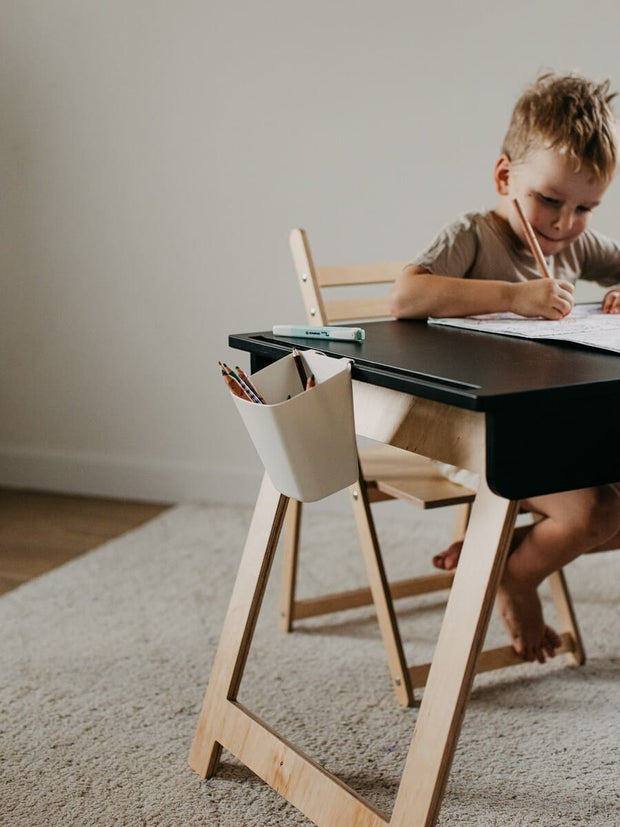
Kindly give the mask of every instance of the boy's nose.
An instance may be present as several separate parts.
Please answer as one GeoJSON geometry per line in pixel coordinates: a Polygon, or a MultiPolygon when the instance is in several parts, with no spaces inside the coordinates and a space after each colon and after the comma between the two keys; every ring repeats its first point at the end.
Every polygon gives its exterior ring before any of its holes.
{"type": "Polygon", "coordinates": [[[572,210],[568,209],[561,209],[558,213],[553,223],[553,228],[563,233],[568,232],[572,229],[574,222],[574,214],[572,210]]]}

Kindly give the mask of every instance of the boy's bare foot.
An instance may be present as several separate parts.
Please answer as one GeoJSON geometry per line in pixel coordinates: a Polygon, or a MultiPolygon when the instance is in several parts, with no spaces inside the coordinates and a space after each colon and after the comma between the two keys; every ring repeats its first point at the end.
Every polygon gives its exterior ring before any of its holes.
{"type": "Polygon", "coordinates": [[[555,657],[555,651],[561,644],[560,638],[555,631],[544,623],[541,603],[536,588],[515,583],[505,576],[498,591],[496,605],[502,620],[510,635],[515,652],[523,657],[525,661],[537,660],[541,663],[545,663],[547,657],[555,657]]]}
{"type": "MultiPolygon", "coordinates": [[[[555,651],[561,644],[561,639],[555,631],[544,623],[541,603],[536,588],[525,585],[510,578],[506,573],[499,588],[496,603],[501,618],[510,636],[514,650],[527,661],[537,660],[541,663],[545,663],[547,657],[555,657],[555,651]]],[[[455,541],[446,550],[433,557],[433,564],[438,568],[448,571],[456,568],[462,548],[463,541],[455,541]]],[[[517,544],[525,532],[516,530],[517,544]]]]}
{"type": "Polygon", "coordinates": [[[445,570],[447,571],[455,569],[458,563],[463,544],[463,540],[453,542],[447,549],[435,555],[432,559],[432,563],[436,568],[445,570]]]}
{"type": "MultiPolygon", "coordinates": [[[[456,568],[459,560],[463,544],[463,540],[454,542],[445,550],[433,556],[432,563],[436,568],[448,571],[456,568]]],[[[517,526],[514,530],[511,546],[511,552],[518,546],[527,532],[531,529],[531,525],[517,526]]]]}

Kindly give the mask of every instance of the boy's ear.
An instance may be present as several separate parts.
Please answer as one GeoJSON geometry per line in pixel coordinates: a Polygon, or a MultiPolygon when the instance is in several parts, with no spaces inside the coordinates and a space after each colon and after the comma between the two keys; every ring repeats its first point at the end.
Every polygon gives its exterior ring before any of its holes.
{"type": "Polygon", "coordinates": [[[494,180],[497,192],[501,195],[509,195],[509,186],[511,167],[511,162],[509,158],[506,154],[502,154],[496,163],[494,170],[494,180]]]}

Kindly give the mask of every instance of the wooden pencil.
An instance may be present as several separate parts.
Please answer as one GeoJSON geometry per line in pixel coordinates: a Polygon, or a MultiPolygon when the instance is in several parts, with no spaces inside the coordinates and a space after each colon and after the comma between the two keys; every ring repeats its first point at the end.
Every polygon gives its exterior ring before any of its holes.
{"type": "Polygon", "coordinates": [[[307,377],[299,351],[295,347],[292,351],[293,357],[302,386],[302,389],[306,390],[307,377]]]}
{"type": "Polygon", "coordinates": [[[524,213],[522,208],[517,198],[513,198],[513,202],[515,206],[527,240],[541,273],[544,278],[551,278],[551,276],[538,241],[530,224],[524,213]]]}
{"type": "Polygon", "coordinates": [[[245,373],[239,366],[235,366],[236,372],[245,385],[255,394],[262,404],[264,404],[264,400],[263,398],[250,379],[245,373]]]}

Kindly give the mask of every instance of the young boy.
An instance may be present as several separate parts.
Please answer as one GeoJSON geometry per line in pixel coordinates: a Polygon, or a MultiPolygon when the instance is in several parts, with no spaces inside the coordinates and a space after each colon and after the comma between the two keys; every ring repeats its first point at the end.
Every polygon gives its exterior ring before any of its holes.
{"type": "MultiPolygon", "coordinates": [[[[616,123],[610,104],[609,81],[598,84],[577,75],[544,74],[517,101],[494,173],[499,202],[493,211],[466,214],[442,230],[433,243],[405,268],[395,284],[391,296],[391,311],[396,318],[444,317],[510,311],[526,316],[560,319],[570,313],[574,303],[574,282],[580,277],[608,287],[601,304],[604,312],[620,314],[620,245],[587,228],[590,216],[603,197],[617,168],[618,150],[616,123]],[[513,202],[517,197],[545,256],[552,279],[541,278],[513,202]]],[[[544,623],[537,587],[546,577],[583,553],[620,548],[620,486],[608,485],[531,498],[522,505],[544,517],[533,526],[516,530],[496,604],[516,651],[526,660],[544,663],[547,655],[552,657],[561,642],[556,632],[544,623]]],[[[456,543],[434,559],[435,565],[447,569],[456,567],[461,544],[456,543]]]]}

